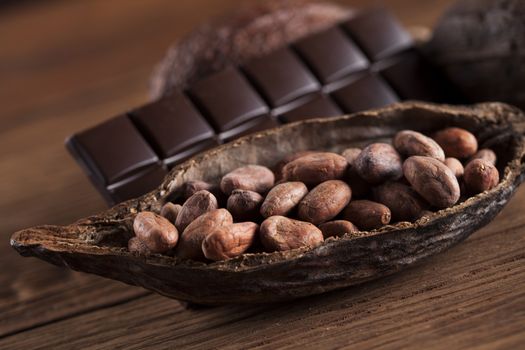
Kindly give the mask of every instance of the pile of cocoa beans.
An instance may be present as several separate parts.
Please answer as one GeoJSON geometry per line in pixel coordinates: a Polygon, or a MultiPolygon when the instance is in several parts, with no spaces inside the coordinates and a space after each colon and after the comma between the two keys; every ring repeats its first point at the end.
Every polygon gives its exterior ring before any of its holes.
{"type": "Polygon", "coordinates": [[[159,213],[144,211],[136,215],[133,226],[135,236],[129,240],[128,247],[132,253],[144,255],[164,253],[183,259],[218,261],[235,257],[247,252],[270,252],[318,246],[327,238],[365,234],[389,224],[404,221],[414,221],[437,210],[450,207],[469,196],[491,189],[499,183],[499,174],[496,168],[496,154],[490,149],[479,149],[476,137],[468,131],[460,128],[452,127],[437,131],[430,137],[416,131],[406,130],[397,133],[391,143],[371,143],[363,149],[349,147],[340,154],[320,151],[304,151],[289,155],[272,169],[258,165],[249,165],[238,168],[224,175],[218,185],[200,181],[189,181],[183,185],[180,203],[167,202],[159,213]]]}

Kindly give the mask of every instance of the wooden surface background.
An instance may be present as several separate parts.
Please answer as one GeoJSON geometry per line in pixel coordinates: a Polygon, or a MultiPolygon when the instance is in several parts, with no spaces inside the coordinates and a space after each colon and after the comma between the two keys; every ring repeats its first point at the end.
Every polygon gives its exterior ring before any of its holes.
{"type": "MultiPolygon", "coordinates": [[[[38,260],[20,257],[9,245],[9,236],[18,229],[39,224],[64,224],[105,209],[105,204],[63,147],[65,136],[148,100],[148,75],[170,43],[199,23],[238,5],[242,0],[116,0],[56,1],[24,2],[24,6],[11,5],[0,12],[0,267],[0,349],[166,348],[245,348],[249,347],[276,348],[458,348],[524,348],[525,337],[525,188],[521,189],[495,221],[462,244],[411,269],[393,276],[356,287],[290,303],[267,306],[234,306],[186,311],[178,302],[120,283],[55,267],[38,260]]],[[[432,25],[451,0],[391,0],[383,2],[408,25],[432,25]]],[[[355,0],[341,2],[361,7],[379,2],[355,0]]]]}

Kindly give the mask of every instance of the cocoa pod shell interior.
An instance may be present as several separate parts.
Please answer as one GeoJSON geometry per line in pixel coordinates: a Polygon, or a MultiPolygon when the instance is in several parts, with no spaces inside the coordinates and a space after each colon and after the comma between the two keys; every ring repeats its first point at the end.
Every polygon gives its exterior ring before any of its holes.
{"type": "Polygon", "coordinates": [[[346,116],[307,120],[253,134],[203,153],[174,168],[157,189],[141,197],[120,204],[102,213],[86,218],[67,226],[39,226],[15,232],[10,243],[22,256],[34,256],[56,265],[95,274],[152,290],[169,297],[200,304],[259,303],[279,301],[317,294],[357,284],[397,272],[454,245],[491,221],[504,206],[525,177],[525,115],[516,108],[501,103],[489,103],[470,106],[453,106],[411,102],[405,102],[384,108],[346,116]],[[496,152],[501,180],[495,188],[470,198],[454,206],[423,217],[414,223],[404,222],[386,226],[364,234],[330,238],[314,250],[304,248],[283,252],[246,254],[233,259],[209,263],[178,259],[173,256],[156,254],[146,257],[131,254],[127,248],[127,241],[133,236],[132,223],[137,211],[148,210],[158,212],[171,193],[178,190],[187,180],[201,180],[217,183],[222,175],[240,166],[251,164],[259,164],[272,167],[290,153],[310,149],[340,152],[349,147],[362,147],[373,142],[389,142],[398,130],[409,129],[426,133],[450,126],[457,126],[467,129],[475,134],[483,148],[490,148],[496,152]]]}

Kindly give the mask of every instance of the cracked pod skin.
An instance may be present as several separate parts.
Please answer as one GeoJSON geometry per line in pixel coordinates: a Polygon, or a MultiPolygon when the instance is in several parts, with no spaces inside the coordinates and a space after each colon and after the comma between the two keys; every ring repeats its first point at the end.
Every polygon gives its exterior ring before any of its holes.
{"type": "Polygon", "coordinates": [[[357,284],[395,273],[427,257],[441,252],[466,238],[475,231],[489,223],[504,206],[525,177],[525,115],[519,110],[504,104],[490,103],[464,107],[407,102],[384,108],[346,116],[303,121],[250,135],[197,156],[174,168],[157,189],[141,197],[120,204],[103,213],[83,219],[68,226],[41,226],[19,231],[12,236],[11,244],[22,256],[35,256],[53,264],[110,278],[149,289],[169,297],[201,304],[250,303],[262,303],[286,300],[325,292],[357,284]],[[291,152],[309,149],[321,149],[339,152],[349,147],[359,147],[372,142],[388,141],[400,129],[410,129],[427,132],[448,126],[456,126],[468,129],[477,136],[482,147],[489,147],[497,153],[501,181],[495,188],[472,197],[450,208],[438,211],[413,223],[402,222],[363,234],[328,239],[316,249],[297,249],[285,252],[246,254],[233,259],[211,263],[182,260],[166,255],[153,255],[147,258],[134,255],[127,250],[127,241],[132,235],[132,220],[139,210],[152,210],[158,212],[166,199],[186,181],[199,179],[216,182],[228,171],[245,164],[274,165],[291,152]]]}

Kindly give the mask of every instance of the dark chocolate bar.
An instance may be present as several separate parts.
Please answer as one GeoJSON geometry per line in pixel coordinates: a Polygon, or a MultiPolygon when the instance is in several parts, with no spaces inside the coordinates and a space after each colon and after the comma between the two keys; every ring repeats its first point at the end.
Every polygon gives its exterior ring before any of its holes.
{"type": "Polygon", "coordinates": [[[437,102],[462,102],[461,97],[455,93],[448,82],[417,51],[410,36],[389,12],[379,9],[362,13],[340,24],[309,36],[260,58],[247,62],[241,67],[230,66],[197,82],[184,91],[178,92],[109,120],[88,130],[77,133],[68,139],[67,147],[108,202],[112,204],[140,195],[156,187],[171,167],[201,151],[250,133],[309,118],[333,116],[383,106],[405,99],[418,99],[437,102]]]}

